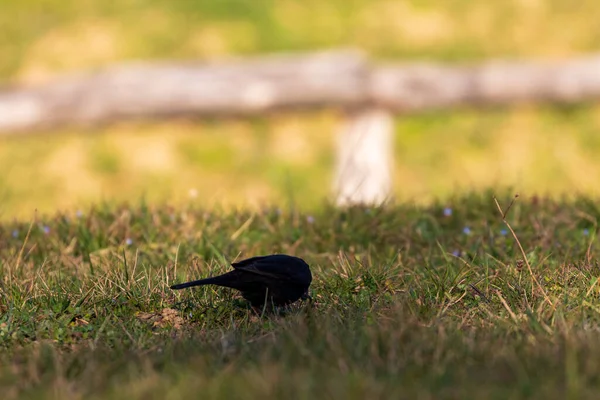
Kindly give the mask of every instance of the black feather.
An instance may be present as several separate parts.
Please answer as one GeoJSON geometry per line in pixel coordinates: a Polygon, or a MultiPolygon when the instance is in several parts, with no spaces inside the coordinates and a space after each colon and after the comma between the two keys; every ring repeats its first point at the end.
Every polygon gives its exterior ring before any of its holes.
{"type": "Polygon", "coordinates": [[[232,264],[233,270],[222,275],[174,285],[170,288],[177,290],[197,286],[212,284],[239,290],[244,298],[251,303],[253,307],[262,308],[265,304],[280,306],[290,304],[300,299],[309,298],[308,290],[312,280],[312,275],[308,264],[300,258],[282,254],[252,257],[232,264]]]}

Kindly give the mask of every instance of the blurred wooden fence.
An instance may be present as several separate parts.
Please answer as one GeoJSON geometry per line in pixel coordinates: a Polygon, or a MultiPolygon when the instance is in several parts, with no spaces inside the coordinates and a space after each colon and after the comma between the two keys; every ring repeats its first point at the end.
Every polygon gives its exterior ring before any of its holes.
{"type": "Polygon", "coordinates": [[[97,125],[125,119],[182,117],[240,117],[264,115],[271,112],[329,107],[343,109],[347,117],[340,135],[335,190],[338,204],[379,203],[387,198],[391,189],[390,173],[393,126],[392,115],[451,107],[509,105],[522,102],[570,103],[600,99],[600,55],[551,62],[491,61],[476,65],[439,65],[427,63],[395,63],[373,66],[359,51],[333,51],[309,54],[279,55],[215,63],[198,62],[144,63],[121,65],[94,72],[65,76],[47,84],[27,87],[13,87],[0,90],[0,134],[16,134],[49,129],[67,125],[97,125]]]}

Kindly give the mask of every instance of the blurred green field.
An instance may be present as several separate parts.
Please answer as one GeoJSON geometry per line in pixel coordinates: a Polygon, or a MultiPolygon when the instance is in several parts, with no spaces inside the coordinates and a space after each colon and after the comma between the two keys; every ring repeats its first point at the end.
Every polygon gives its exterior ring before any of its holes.
{"type": "MultiPolygon", "coordinates": [[[[600,3],[537,0],[473,2],[463,0],[437,1],[278,1],[253,0],[189,1],[128,0],[119,2],[38,0],[1,0],[0,83],[39,83],[65,72],[96,68],[116,62],[144,59],[215,59],[276,51],[307,50],[351,46],[363,49],[372,57],[383,60],[424,60],[444,62],[476,62],[490,58],[561,58],[598,50],[600,25],[594,22],[600,11],[600,3]]],[[[251,206],[283,201],[309,208],[319,206],[330,193],[339,115],[326,111],[318,113],[284,115],[260,120],[195,123],[183,121],[126,123],[90,130],[69,129],[45,134],[0,137],[0,219],[29,218],[36,208],[40,213],[83,206],[102,200],[136,200],[143,196],[151,202],[197,202],[204,205],[251,206]]],[[[555,195],[582,193],[595,196],[600,175],[600,106],[589,104],[575,107],[526,106],[489,110],[453,110],[398,118],[395,145],[394,194],[397,199],[425,202],[435,197],[444,198],[464,188],[474,189],[509,186],[520,192],[540,192],[555,195]]]]}

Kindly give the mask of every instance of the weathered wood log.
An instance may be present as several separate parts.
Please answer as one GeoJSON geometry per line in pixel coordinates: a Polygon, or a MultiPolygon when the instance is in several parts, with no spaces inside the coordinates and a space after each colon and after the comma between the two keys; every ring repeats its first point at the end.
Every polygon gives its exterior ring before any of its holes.
{"type": "Polygon", "coordinates": [[[39,87],[19,88],[0,92],[0,131],[21,131],[75,124],[89,125],[131,118],[156,118],[174,116],[208,117],[261,115],[271,111],[293,108],[354,105],[364,100],[364,84],[366,72],[365,58],[357,51],[315,53],[308,55],[281,55],[249,60],[214,63],[143,63],[118,66],[94,73],[69,76],[39,87]]]}
{"type": "Polygon", "coordinates": [[[443,66],[428,64],[402,64],[379,67],[371,73],[369,87],[371,101],[396,112],[411,112],[464,105],[475,106],[505,105],[526,102],[539,102],[570,103],[600,99],[600,55],[577,59],[551,62],[525,62],[491,61],[478,66],[443,66]]]}
{"type": "Polygon", "coordinates": [[[391,172],[394,124],[392,115],[386,110],[373,108],[361,108],[353,110],[348,110],[344,123],[338,137],[337,163],[334,187],[334,193],[337,205],[342,206],[356,204],[377,205],[387,201],[391,193],[391,172]]]}
{"type": "Polygon", "coordinates": [[[0,90],[0,132],[29,131],[64,125],[90,125],[130,118],[161,118],[173,116],[207,117],[259,115],[277,110],[327,107],[374,106],[402,113],[466,105],[484,106],[520,102],[560,102],[569,103],[600,98],[600,55],[558,62],[522,62],[492,61],[479,66],[438,66],[431,64],[398,64],[369,69],[364,57],[357,51],[315,53],[307,55],[279,55],[256,59],[214,63],[141,63],[118,66],[94,73],[67,76],[45,85],[0,90]]]}

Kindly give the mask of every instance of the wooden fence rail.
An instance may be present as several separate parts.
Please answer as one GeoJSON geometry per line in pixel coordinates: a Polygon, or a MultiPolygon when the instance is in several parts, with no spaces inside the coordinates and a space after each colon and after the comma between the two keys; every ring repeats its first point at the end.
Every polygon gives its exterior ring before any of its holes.
{"type": "Polygon", "coordinates": [[[139,63],[116,66],[99,71],[62,77],[53,82],[36,86],[17,86],[0,91],[0,134],[15,134],[48,129],[66,125],[88,126],[126,119],[181,117],[237,117],[260,115],[278,111],[331,107],[346,109],[348,118],[343,127],[339,148],[335,188],[338,204],[379,203],[390,194],[391,139],[393,131],[391,115],[395,113],[410,113],[447,107],[507,105],[523,102],[545,102],[568,103],[600,99],[600,55],[551,62],[515,61],[492,61],[477,65],[446,66],[422,63],[401,63],[374,66],[360,51],[334,51],[309,54],[282,55],[215,63],[186,62],[174,63],[139,63]]]}

